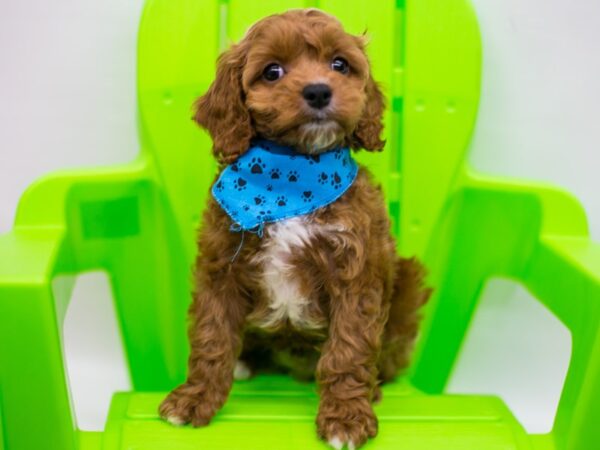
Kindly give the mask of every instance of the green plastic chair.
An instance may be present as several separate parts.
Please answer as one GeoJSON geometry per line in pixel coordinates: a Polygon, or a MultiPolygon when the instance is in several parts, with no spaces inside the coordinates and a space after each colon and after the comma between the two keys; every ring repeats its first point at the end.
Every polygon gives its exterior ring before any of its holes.
{"type": "Polygon", "coordinates": [[[317,6],[338,16],[351,32],[358,33],[367,28],[372,38],[370,53],[376,78],[383,83],[389,99],[386,152],[379,154],[358,154],[383,183],[402,255],[417,255],[427,263],[435,295],[427,309],[422,334],[410,372],[384,388],[383,402],[375,407],[380,421],[380,435],[365,448],[417,450],[600,449],[600,246],[589,241],[585,214],[575,198],[552,187],[487,177],[472,172],[465,159],[477,113],[480,85],[481,47],[476,18],[466,0],[260,0],[148,0],[141,23],[138,58],[138,90],[141,149],[138,159],[126,165],[52,174],[33,184],[21,198],[13,231],[0,237],[0,449],[9,450],[303,449],[327,447],[316,438],[314,422],[318,401],[313,385],[297,383],[285,376],[261,376],[235,385],[227,404],[206,429],[176,428],[157,419],[157,407],[166,392],[185,379],[187,352],[186,311],[190,298],[190,269],[195,252],[194,231],[216,168],[209,152],[211,140],[190,121],[190,104],[211,84],[216,56],[231,39],[238,40],[251,23],[270,13],[296,7],[317,6]],[[513,278],[526,286],[572,333],[572,356],[552,432],[542,435],[528,435],[501,400],[492,396],[444,395],[445,386],[486,280],[496,276],[513,278]],[[104,270],[110,277],[134,391],[115,394],[103,433],[78,430],[69,395],[61,329],[75,277],[83,271],[104,270]]]}

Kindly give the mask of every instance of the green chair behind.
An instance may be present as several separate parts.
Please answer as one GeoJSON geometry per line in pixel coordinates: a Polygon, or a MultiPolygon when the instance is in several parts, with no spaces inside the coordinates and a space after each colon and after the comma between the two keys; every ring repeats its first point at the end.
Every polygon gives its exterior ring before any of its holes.
{"type": "Polygon", "coordinates": [[[242,36],[249,25],[266,15],[294,7],[318,7],[336,15],[352,33],[368,30],[372,42],[369,50],[375,77],[382,83],[390,103],[385,117],[387,144],[384,154],[359,153],[359,160],[370,167],[384,187],[401,254],[418,256],[426,262],[436,294],[427,308],[422,334],[410,373],[384,388],[384,401],[375,408],[380,419],[380,434],[367,448],[412,449],[593,449],[600,441],[600,365],[600,247],[589,241],[585,213],[574,198],[552,187],[487,177],[474,173],[465,161],[478,109],[482,49],[476,19],[467,0],[260,0],[148,0],[140,27],[138,58],[138,91],[141,150],[138,158],[127,165],[53,174],[33,184],[22,197],[13,231],[0,237],[0,449],[17,450],[244,448],[326,448],[314,435],[317,400],[313,385],[301,385],[283,376],[260,376],[251,381],[236,383],[228,403],[207,429],[175,428],[158,420],[156,408],[166,392],[184,379],[187,358],[186,311],[190,298],[190,269],[195,253],[195,229],[216,169],[210,153],[211,141],[190,121],[192,101],[211,84],[219,51],[242,36]],[[572,357],[552,432],[545,435],[528,435],[500,400],[489,396],[446,395],[444,389],[486,280],[498,275],[521,281],[573,333],[572,357]],[[69,394],[62,342],[62,325],[76,275],[89,270],[102,270],[109,274],[134,391],[115,395],[104,432],[78,430],[69,394]]]}

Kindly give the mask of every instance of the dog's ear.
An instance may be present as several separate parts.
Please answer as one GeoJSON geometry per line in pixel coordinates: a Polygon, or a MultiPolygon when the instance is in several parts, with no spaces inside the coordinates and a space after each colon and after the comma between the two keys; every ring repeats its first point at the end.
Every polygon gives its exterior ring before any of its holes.
{"type": "Polygon", "coordinates": [[[194,120],[209,132],[213,141],[213,152],[219,163],[231,163],[247,150],[254,133],[249,112],[245,104],[244,93],[242,89],[242,72],[245,64],[246,50],[243,43],[234,46],[220,55],[217,64],[216,79],[205,94],[196,101],[194,120]]]}
{"type": "Polygon", "coordinates": [[[362,148],[371,151],[382,151],[385,143],[381,138],[381,134],[383,130],[383,114],[385,107],[385,101],[382,92],[370,73],[369,78],[365,87],[367,99],[362,116],[359,121],[354,132],[354,140],[358,148],[362,148]]]}

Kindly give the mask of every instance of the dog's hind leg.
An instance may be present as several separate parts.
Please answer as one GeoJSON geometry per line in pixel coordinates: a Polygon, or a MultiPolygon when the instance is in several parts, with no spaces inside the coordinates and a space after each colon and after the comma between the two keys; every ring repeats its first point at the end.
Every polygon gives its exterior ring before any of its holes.
{"type": "Polygon", "coordinates": [[[418,310],[427,302],[433,290],[424,286],[425,268],[414,258],[409,259],[397,258],[395,276],[388,321],[384,332],[382,348],[378,363],[379,379],[384,382],[389,381],[409,365],[410,358],[419,327],[420,316],[418,310]]]}

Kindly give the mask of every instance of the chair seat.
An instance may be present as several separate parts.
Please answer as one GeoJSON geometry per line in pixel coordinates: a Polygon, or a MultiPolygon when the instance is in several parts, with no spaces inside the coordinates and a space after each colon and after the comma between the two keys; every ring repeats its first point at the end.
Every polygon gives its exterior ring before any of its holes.
{"type": "MultiPolygon", "coordinates": [[[[157,408],[166,393],[118,392],[113,398],[102,446],[102,450],[178,450],[221,449],[225,450],[278,449],[324,449],[329,448],[317,439],[314,424],[319,400],[313,384],[302,384],[283,376],[263,375],[248,381],[236,382],[227,403],[208,427],[201,428],[175,427],[158,419],[157,408]]],[[[435,450],[504,450],[532,448],[526,433],[500,399],[488,396],[426,395],[414,389],[404,380],[383,387],[383,401],[375,407],[379,422],[379,435],[363,448],[370,449],[435,450]]]]}

